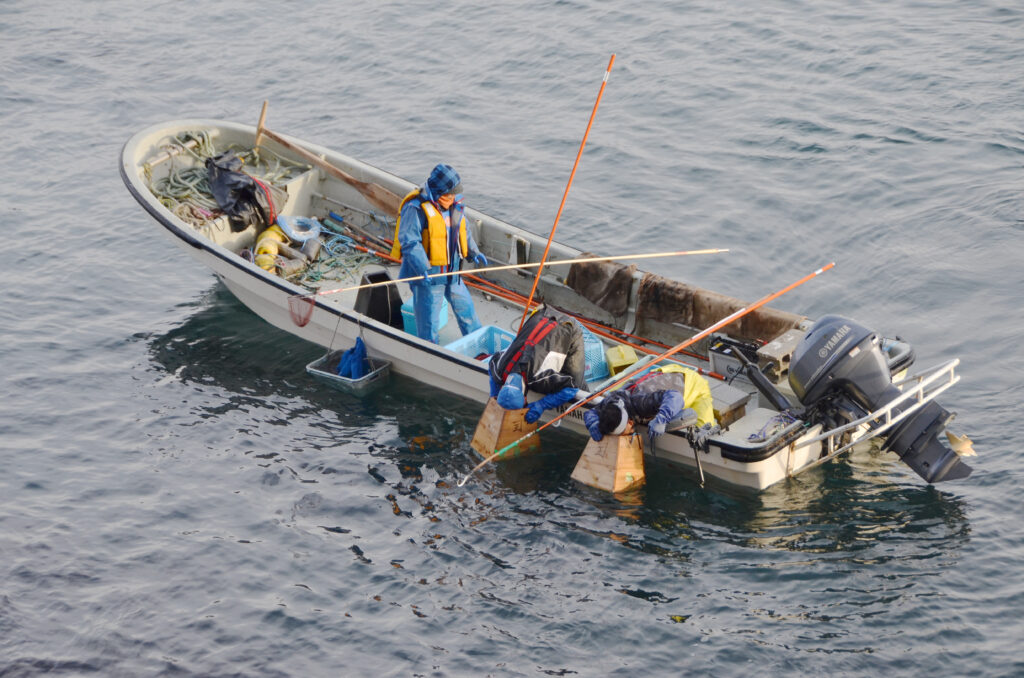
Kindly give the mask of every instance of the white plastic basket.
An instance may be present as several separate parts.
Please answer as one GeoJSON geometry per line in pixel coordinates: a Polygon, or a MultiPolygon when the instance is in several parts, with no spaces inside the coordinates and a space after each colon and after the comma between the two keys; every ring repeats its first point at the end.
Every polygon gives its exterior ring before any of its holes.
{"type": "Polygon", "coordinates": [[[391,362],[367,358],[371,368],[369,372],[361,378],[355,379],[343,377],[337,374],[336,370],[343,351],[339,350],[328,354],[306,365],[306,371],[315,379],[338,390],[358,395],[366,392],[372,388],[383,384],[389,375],[391,362]]]}

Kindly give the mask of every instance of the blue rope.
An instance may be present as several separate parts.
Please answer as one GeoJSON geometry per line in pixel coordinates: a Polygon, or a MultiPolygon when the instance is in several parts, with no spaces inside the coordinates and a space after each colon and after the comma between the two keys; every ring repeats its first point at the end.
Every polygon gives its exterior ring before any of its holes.
{"type": "Polygon", "coordinates": [[[356,251],[353,247],[357,244],[353,239],[347,236],[339,234],[334,234],[321,245],[333,256],[338,256],[356,251]]]}
{"type": "Polygon", "coordinates": [[[763,442],[776,435],[793,423],[797,421],[797,418],[788,412],[780,412],[772,417],[769,421],[756,432],[748,436],[748,442],[763,442]]]}

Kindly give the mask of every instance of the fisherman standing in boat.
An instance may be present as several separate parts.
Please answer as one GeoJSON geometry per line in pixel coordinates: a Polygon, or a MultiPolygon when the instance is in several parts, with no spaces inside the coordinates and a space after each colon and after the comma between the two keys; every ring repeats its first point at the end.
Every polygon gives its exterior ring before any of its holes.
{"type": "Polygon", "coordinates": [[[631,432],[634,424],[646,423],[651,442],[666,431],[694,427],[692,439],[695,445],[703,447],[708,438],[720,431],[715,421],[712,398],[707,380],[694,370],[673,365],[665,368],[656,368],[613,392],[595,407],[584,413],[584,422],[593,440],[600,441],[604,435],[621,435],[631,432]]]}
{"type": "Polygon", "coordinates": [[[427,276],[461,270],[462,261],[467,259],[479,266],[487,266],[488,260],[478,249],[465,219],[461,192],[462,188],[459,174],[450,165],[438,164],[421,187],[405,196],[401,204],[391,256],[402,260],[399,278],[423,276],[421,280],[411,282],[417,336],[438,344],[439,320],[443,299],[447,297],[463,336],[481,327],[468,289],[460,276],[427,276]]]}
{"type": "Polygon", "coordinates": [[[535,423],[545,410],[553,408],[575,399],[579,390],[585,388],[585,356],[582,330],[570,317],[542,306],[533,311],[509,347],[491,357],[488,367],[492,397],[496,397],[498,404],[506,410],[525,408],[527,391],[532,391],[546,395],[530,405],[524,418],[527,423],[535,423]]]}

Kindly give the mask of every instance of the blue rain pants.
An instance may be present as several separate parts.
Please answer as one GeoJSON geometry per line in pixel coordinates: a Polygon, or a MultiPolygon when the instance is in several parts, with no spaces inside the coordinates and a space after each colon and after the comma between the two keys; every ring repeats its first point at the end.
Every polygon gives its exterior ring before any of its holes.
{"type": "Polygon", "coordinates": [[[481,327],[468,289],[459,277],[449,282],[442,284],[414,283],[410,285],[413,295],[413,305],[418,337],[437,344],[439,340],[438,334],[442,299],[447,298],[462,334],[465,335],[481,327]]]}

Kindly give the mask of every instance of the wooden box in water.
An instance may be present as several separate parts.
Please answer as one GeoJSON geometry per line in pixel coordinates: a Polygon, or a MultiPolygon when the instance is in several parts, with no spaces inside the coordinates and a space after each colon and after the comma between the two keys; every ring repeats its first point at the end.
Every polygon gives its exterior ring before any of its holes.
{"type": "Polygon", "coordinates": [[[571,476],[574,480],[594,488],[614,493],[623,492],[644,485],[645,475],[643,457],[643,447],[640,435],[634,433],[625,435],[606,435],[599,441],[589,440],[571,476]]]}
{"type": "MultiPolygon", "coordinates": [[[[493,396],[488,401],[479,421],[470,446],[483,457],[489,457],[497,451],[515,442],[527,434],[537,429],[537,423],[527,424],[524,418],[528,409],[506,410],[499,405],[493,396]]],[[[518,444],[501,456],[498,460],[522,456],[540,450],[539,436],[534,435],[518,444]]]]}

